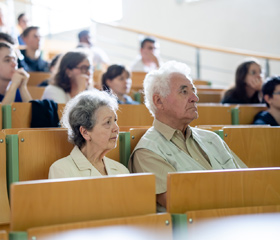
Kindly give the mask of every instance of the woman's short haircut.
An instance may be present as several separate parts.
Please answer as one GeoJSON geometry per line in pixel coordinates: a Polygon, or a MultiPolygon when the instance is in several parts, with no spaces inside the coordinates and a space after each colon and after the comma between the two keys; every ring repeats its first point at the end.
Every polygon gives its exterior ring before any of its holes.
{"type": "Polygon", "coordinates": [[[80,132],[80,127],[82,126],[89,131],[92,130],[96,123],[96,117],[97,110],[101,107],[105,106],[110,108],[116,112],[118,108],[117,98],[113,95],[107,92],[94,89],[88,90],[79,94],[68,102],[65,107],[61,121],[62,127],[68,128],[68,141],[76,145],[80,148],[85,145],[85,140],[80,132]]]}
{"type": "Polygon", "coordinates": [[[181,74],[185,76],[192,82],[192,80],[190,77],[190,69],[186,64],[175,61],[168,61],[160,67],[160,69],[152,71],[146,75],[143,85],[144,85],[145,102],[144,102],[146,106],[149,110],[153,117],[155,114],[156,108],[153,102],[153,95],[156,93],[163,97],[166,97],[170,92],[170,82],[171,76],[173,73],[177,73],[181,74]]]}
{"type": "Polygon", "coordinates": [[[107,80],[111,81],[115,78],[119,76],[125,71],[127,74],[129,79],[130,75],[128,71],[127,71],[123,65],[119,65],[115,64],[110,66],[109,66],[107,70],[102,76],[102,89],[108,91],[106,90],[110,90],[110,87],[106,84],[107,80]]]}
{"type": "Polygon", "coordinates": [[[71,80],[68,76],[67,73],[67,69],[68,69],[72,70],[84,60],[88,58],[89,58],[89,56],[86,51],[76,50],[78,51],[72,51],[68,52],[63,56],[59,65],[58,70],[55,76],[54,77],[54,84],[60,87],[66,92],[70,92],[71,90],[71,80]]]}

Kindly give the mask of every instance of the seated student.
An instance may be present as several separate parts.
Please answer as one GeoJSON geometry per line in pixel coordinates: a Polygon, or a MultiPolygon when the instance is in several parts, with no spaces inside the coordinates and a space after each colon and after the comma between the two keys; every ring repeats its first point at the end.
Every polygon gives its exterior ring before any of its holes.
{"type": "Polygon", "coordinates": [[[156,190],[158,207],[158,211],[163,211],[166,204],[167,176],[169,172],[222,169],[234,169],[246,166],[229,148],[225,142],[214,132],[188,126],[194,119],[198,118],[197,103],[199,99],[196,94],[196,90],[189,75],[190,71],[187,65],[175,61],[171,61],[162,65],[159,70],[152,71],[145,76],[144,83],[145,103],[150,112],[154,117],[154,121],[153,125],[142,137],[136,146],[130,158],[129,165],[129,170],[134,173],[145,172],[150,172],[155,174],[156,178],[156,190]]]}
{"type": "Polygon", "coordinates": [[[49,178],[56,178],[79,177],[94,176],[109,175],[128,174],[129,172],[125,166],[117,162],[106,157],[105,156],[108,152],[116,147],[119,132],[119,128],[117,124],[117,117],[116,113],[118,106],[116,98],[105,91],[101,91],[94,89],[79,94],[75,98],[68,102],[65,108],[63,116],[61,121],[63,126],[67,128],[69,141],[75,145],[70,155],[53,163],[49,171],[49,178]]]}
{"type": "Polygon", "coordinates": [[[21,35],[24,30],[29,26],[29,21],[25,13],[21,13],[21,15],[20,13],[17,19],[18,24],[17,25],[18,35],[19,33],[18,37],[18,41],[19,45],[25,45],[25,42],[23,40],[21,35]]]}
{"type": "Polygon", "coordinates": [[[26,49],[21,50],[22,55],[24,56],[24,60],[18,63],[27,71],[30,72],[49,72],[49,69],[48,62],[43,60],[41,54],[40,46],[41,40],[40,32],[39,31],[39,27],[33,26],[32,26],[25,29],[22,34],[22,37],[26,45],[26,49]]]}
{"type": "Polygon", "coordinates": [[[251,59],[245,61],[239,65],[236,71],[235,76],[235,86],[227,91],[225,93],[221,102],[231,104],[244,104],[261,103],[262,99],[261,90],[263,81],[262,78],[262,69],[259,63],[255,59],[251,59]]]}
{"type": "Polygon", "coordinates": [[[262,88],[263,98],[268,108],[268,110],[267,111],[263,111],[259,113],[255,116],[254,123],[255,124],[260,124],[258,125],[264,124],[268,124],[272,126],[280,126],[280,76],[276,76],[268,79],[265,83],[262,88]]]}
{"type": "Polygon", "coordinates": [[[160,67],[160,63],[157,55],[156,54],[156,44],[157,44],[155,40],[151,38],[145,38],[141,43],[140,55],[137,59],[131,66],[131,71],[138,72],[150,72],[150,71],[158,69],[160,67]]]}
{"type": "Polygon", "coordinates": [[[58,103],[67,103],[70,99],[74,97],[79,93],[87,89],[92,87],[93,83],[92,77],[93,71],[92,62],[90,57],[85,51],[72,51],[67,53],[63,56],[59,65],[58,70],[53,79],[53,83],[47,86],[43,94],[42,99],[47,99],[52,100],[58,103]]]}
{"type": "Polygon", "coordinates": [[[114,94],[116,94],[118,98],[118,103],[121,104],[140,104],[137,102],[132,100],[130,96],[126,95],[130,92],[131,85],[131,81],[129,72],[126,70],[124,66],[120,65],[111,65],[103,75],[102,78],[102,87],[104,91],[112,90],[114,94]]]}
{"type": "Polygon", "coordinates": [[[14,50],[9,44],[4,42],[0,42],[0,102],[2,102],[2,105],[9,104],[13,102],[28,102],[32,99],[27,89],[27,83],[29,78],[29,74],[23,69],[17,69],[17,58],[14,50]]]}

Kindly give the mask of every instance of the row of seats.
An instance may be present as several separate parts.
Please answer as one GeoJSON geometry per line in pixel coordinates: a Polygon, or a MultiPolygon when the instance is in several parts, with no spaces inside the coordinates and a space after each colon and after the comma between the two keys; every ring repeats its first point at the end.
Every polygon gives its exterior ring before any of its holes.
{"type": "MultiPolygon", "coordinates": [[[[255,115],[262,110],[266,110],[266,106],[262,104],[258,105],[240,105],[204,104],[200,103],[198,107],[199,118],[191,122],[191,126],[204,125],[227,125],[248,124],[252,123],[255,115]]],[[[2,111],[0,114],[3,114],[3,128],[26,128],[30,127],[31,119],[31,103],[13,103],[9,105],[2,106],[2,111]]],[[[142,104],[138,105],[120,105],[117,113],[118,117],[118,126],[150,126],[153,122],[153,118],[146,107],[142,104]]],[[[65,104],[58,104],[58,114],[60,118],[65,104]]]]}
{"type": "MultiPolygon", "coordinates": [[[[79,230],[78,234],[87,233],[90,229],[94,235],[97,227],[103,226],[103,233],[116,234],[116,229],[112,230],[112,226],[122,226],[122,238],[126,238],[126,234],[134,234],[130,239],[135,239],[135,231],[140,235],[139,239],[146,235],[148,239],[186,239],[186,235],[190,230],[195,228],[204,220],[236,215],[252,217],[247,220],[247,225],[253,217],[249,214],[260,214],[264,216],[268,213],[274,213],[274,223],[280,224],[280,189],[279,185],[280,175],[280,168],[272,169],[258,169],[172,173],[168,174],[167,207],[167,213],[161,214],[156,214],[155,183],[155,177],[151,174],[137,174],[113,177],[65,179],[61,180],[43,180],[15,183],[11,186],[11,236],[15,239],[18,235],[23,237],[16,239],[55,239],[73,239],[68,237],[62,238],[66,233],[73,234],[73,230],[79,230]],[[135,227],[130,232],[129,227],[135,227]]],[[[234,226],[229,226],[231,231],[234,226]]],[[[219,234],[218,228],[215,234],[219,234]]]]}

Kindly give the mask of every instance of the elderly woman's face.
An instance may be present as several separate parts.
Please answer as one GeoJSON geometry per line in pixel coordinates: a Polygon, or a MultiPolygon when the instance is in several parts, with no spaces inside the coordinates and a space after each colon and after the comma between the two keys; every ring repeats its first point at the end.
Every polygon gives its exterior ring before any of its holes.
{"type": "Polygon", "coordinates": [[[101,151],[110,150],[116,147],[118,137],[119,129],[118,125],[117,124],[117,117],[115,112],[110,108],[106,106],[103,106],[98,109],[96,113],[96,123],[93,129],[89,133],[91,137],[91,141],[88,142],[92,148],[96,148],[96,149],[101,151]]]}

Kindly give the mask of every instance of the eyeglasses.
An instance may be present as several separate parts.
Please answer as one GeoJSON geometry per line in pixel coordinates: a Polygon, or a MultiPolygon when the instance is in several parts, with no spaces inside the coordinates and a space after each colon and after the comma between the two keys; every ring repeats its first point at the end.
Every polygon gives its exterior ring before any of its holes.
{"type": "Polygon", "coordinates": [[[249,75],[254,75],[252,76],[257,75],[263,76],[264,74],[265,73],[261,72],[260,73],[254,70],[248,72],[249,75]]]}
{"type": "Polygon", "coordinates": [[[77,69],[78,69],[83,73],[93,72],[94,71],[94,67],[90,65],[90,66],[83,65],[79,67],[73,67],[77,69]]]}
{"type": "Polygon", "coordinates": [[[274,92],[273,95],[280,95],[280,92],[274,92]]]}

